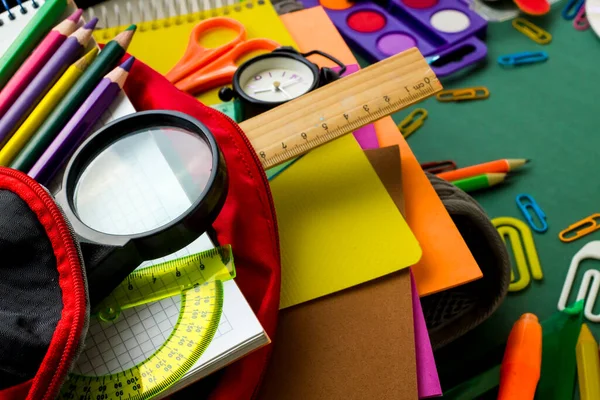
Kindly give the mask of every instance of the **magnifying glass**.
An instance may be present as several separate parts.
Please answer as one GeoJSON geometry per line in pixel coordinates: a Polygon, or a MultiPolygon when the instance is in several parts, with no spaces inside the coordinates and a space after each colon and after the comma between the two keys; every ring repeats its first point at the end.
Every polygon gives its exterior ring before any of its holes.
{"type": "Polygon", "coordinates": [[[162,257],[182,249],[210,229],[225,201],[228,185],[225,161],[210,131],[202,123],[185,114],[169,111],[146,111],[126,116],[103,127],[84,142],[70,160],[66,168],[61,189],[55,196],[70,222],[81,245],[88,281],[90,300],[92,307],[104,298],[142,262],[162,257]]]}

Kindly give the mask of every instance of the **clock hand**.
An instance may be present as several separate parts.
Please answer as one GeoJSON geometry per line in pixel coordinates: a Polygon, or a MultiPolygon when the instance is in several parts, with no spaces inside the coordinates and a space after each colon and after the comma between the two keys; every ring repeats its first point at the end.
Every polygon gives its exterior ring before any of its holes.
{"type": "Polygon", "coordinates": [[[288,87],[296,83],[300,82],[299,78],[294,80],[291,80],[286,82],[279,87],[283,88],[288,87]]]}
{"type": "Polygon", "coordinates": [[[255,90],[254,91],[255,94],[267,92],[272,91],[275,89],[273,88],[267,88],[263,89],[255,90]]]}
{"type": "Polygon", "coordinates": [[[290,99],[293,97],[291,96],[290,95],[290,94],[283,89],[283,86],[279,86],[278,89],[285,95],[290,99]]]}

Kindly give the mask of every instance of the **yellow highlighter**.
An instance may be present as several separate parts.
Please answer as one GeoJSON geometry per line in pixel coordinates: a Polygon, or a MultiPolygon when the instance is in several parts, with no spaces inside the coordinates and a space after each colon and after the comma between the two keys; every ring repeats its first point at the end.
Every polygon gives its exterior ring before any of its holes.
{"type": "Polygon", "coordinates": [[[95,58],[98,53],[98,48],[94,48],[70,66],[48,92],[23,123],[15,133],[0,151],[0,166],[8,166],[27,143],[56,105],[69,90],[95,58]]]}
{"type": "Polygon", "coordinates": [[[591,332],[586,324],[582,324],[581,330],[576,347],[577,368],[580,393],[581,400],[595,400],[600,399],[600,361],[598,353],[598,344],[591,332]]]}

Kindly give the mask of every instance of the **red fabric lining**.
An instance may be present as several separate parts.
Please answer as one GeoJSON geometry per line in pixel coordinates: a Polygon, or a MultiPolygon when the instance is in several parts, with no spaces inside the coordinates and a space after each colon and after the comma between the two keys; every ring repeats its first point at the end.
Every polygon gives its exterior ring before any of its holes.
{"type": "MultiPolygon", "coordinates": [[[[54,332],[50,346],[34,379],[17,387],[16,392],[13,387],[8,397],[17,393],[22,394],[23,387],[31,385],[28,398],[33,399],[42,398],[47,395],[53,395],[48,393],[48,387],[56,374],[67,345],[77,346],[82,332],[77,332],[77,341],[73,343],[68,343],[69,336],[73,329],[78,329],[74,324],[75,318],[79,317],[83,321],[86,311],[86,299],[83,295],[81,304],[77,304],[77,300],[74,290],[74,279],[80,279],[83,286],[83,279],[82,275],[75,277],[71,275],[71,267],[67,258],[67,246],[73,246],[73,243],[67,244],[62,241],[58,226],[59,221],[55,221],[50,210],[46,206],[44,202],[24,180],[28,180],[32,182],[31,178],[23,173],[21,179],[12,176],[1,174],[0,168],[0,190],[10,190],[20,197],[36,215],[43,227],[51,243],[56,259],[59,276],[59,284],[62,290],[63,308],[60,319],[54,332]]],[[[0,398],[4,398],[5,393],[1,392],[0,398]]]]}
{"type": "MultiPolygon", "coordinates": [[[[136,60],[125,86],[126,92],[137,110],[166,109],[183,112],[200,120],[212,131],[226,160],[229,176],[229,193],[223,209],[214,225],[220,244],[231,244],[236,262],[237,277],[236,281],[270,338],[274,337],[279,306],[280,282],[280,258],[277,226],[270,191],[265,174],[242,135],[237,132],[236,126],[220,113],[199,103],[196,99],[178,90],[163,77],[140,62],[136,60]]],[[[259,384],[270,354],[271,346],[267,346],[227,367],[217,387],[210,396],[210,400],[242,400],[252,398],[259,384]]]]}

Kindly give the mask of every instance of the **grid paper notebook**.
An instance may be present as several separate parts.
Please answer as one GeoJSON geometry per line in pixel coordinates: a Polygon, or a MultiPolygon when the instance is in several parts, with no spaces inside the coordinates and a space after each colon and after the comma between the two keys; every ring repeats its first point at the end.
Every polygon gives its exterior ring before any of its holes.
{"type": "MultiPolygon", "coordinates": [[[[168,339],[178,319],[181,296],[175,296],[160,301],[126,310],[113,322],[105,322],[95,318],[91,319],[84,349],[73,372],[84,375],[95,376],[110,374],[128,369],[147,359],[168,339]]],[[[224,294],[223,309],[217,333],[205,352],[180,381],[159,396],[165,396],[223,367],[260,347],[269,343],[269,339],[235,282],[231,280],[224,283],[224,294]]],[[[156,165],[165,166],[160,180],[138,180],[139,192],[130,192],[132,208],[121,204],[126,215],[122,220],[128,221],[126,226],[106,219],[102,213],[91,213],[81,217],[93,224],[95,219],[112,225],[103,227],[114,233],[130,231],[132,227],[143,229],[150,212],[153,219],[160,218],[149,223],[155,226],[178,216],[182,207],[186,209],[191,203],[185,191],[167,165],[156,142],[152,140],[147,140],[135,150],[143,151],[146,157],[137,158],[143,171],[156,173],[156,165]],[[166,184],[173,195],[168,203],[159,194],[166,184]],[[160,188],[152,185],[161,180],[160,188]]],[[[206,233],[184,249],[162,258],[142,263],[138,269],[214,248],[206,233]]],[[[136,111],[122,92],[118,99],[98,124],[98,128],[113,120],[136,111]]],[[[107,200],[102,196],[91,196],[87,201],[86,210],[103,210],[107,205],[107,200]]],[[[130,148],[115,155],[112,161],[131,160],[132,156],[130,148]]]]}

